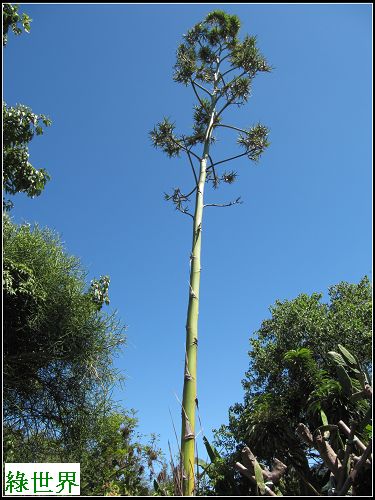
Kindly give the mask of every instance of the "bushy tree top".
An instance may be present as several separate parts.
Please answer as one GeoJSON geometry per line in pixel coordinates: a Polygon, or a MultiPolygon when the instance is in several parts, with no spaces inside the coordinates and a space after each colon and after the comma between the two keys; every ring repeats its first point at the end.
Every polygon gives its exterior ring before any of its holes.
{"type": "Polygon", "coordinates": [[[75,420],[91,418],[118,377],[112,366],[112,359],[117,349],[124,341],[124,328],[115,317],[101,310],[101,305],[108,300],[108,277],[93,281],[91,287],[86,286],[86,273],[77,257],[67,254],[58,235],[51,230],[25,224],[20,226],[13,224],[9,217],[5,216],[4,223],[4,414],[6,423],[22,428],[39,426],[50,428],[51,432],[65,432],[67,440],[74,440],[74,433],[85,425],[77,426],[75,420]]]}

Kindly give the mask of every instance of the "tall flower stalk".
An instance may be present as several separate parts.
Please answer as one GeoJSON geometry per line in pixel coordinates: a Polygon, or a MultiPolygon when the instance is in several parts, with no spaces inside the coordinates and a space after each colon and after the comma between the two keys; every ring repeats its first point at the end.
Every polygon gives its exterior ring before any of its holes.
{"type": "Polygon", "coordinates": [[[197,100],[193,113],[194,123],[190,135],[175,134],[175,125],[166,117],[149,133],[154,146],[160,149],[170,157],[178,157],[182,154],[186,155],[193,179],[193,187],[188,191],[183,192],[178,187],[170,194],[165,194],[165,199],[174,203],[176,209],[192,218],[193,231],[190,264],[189,296],[186,327],[186,339],[182,409],[181,454],[181,465],[183,476],[183,493],[186,497],[195,493],[194,467],[195,461],[195,413],[198,402],[197,395],[197,363],[199,296],[200,289],[202,229],[204,209],[208,207],[226,207],[241,203],[240,198],[224,203],[205,203],[204,194],[206,183],[216,189],[222,183],[234,183],[237,175],[235,171],[222,171],[223,165],[245,155],[251,160],[257,162],[262,153],[268,145],[268,129],[259,123],[247,129],[223,123],[223,113],[231,106],[242,106],[247,102],[250,95],[252,80],[258,72],[269,72],[271,68],[256,47],[256,37],[247,35],[242,42],[237,38],[240,27],[239,17],[216,10],[207,15],[203,21],[197,24],[183,36],[184,40],[177,50],[177,59],[174,69],[174,80],[191,88],[197,100]],[[215,139],[214,132],[220,128],[226,128],[238,133],[237,143],[242,148],[242,152],[217,161],[213,157],[215,139]],[[190,211],[191,196],[195,196],[195,203],[190,211]]]}

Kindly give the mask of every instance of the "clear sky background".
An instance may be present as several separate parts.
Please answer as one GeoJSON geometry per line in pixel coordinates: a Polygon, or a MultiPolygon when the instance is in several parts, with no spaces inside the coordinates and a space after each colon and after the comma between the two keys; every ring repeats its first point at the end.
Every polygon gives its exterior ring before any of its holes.
{"type": "MultiPolygon", "coordinates": [[[[314,5],[243,4],[129,5],[36,5],[22,4],[19,8],[33,19],[30,35],[9,36],[4,65],[4,97],[9,106],[20,102],[51,117],[53,125],[31,143],[31,161],[36,168],[46,167],[52,177],[41,197],[32,199],[17,194],[12,213],[16,222],[36,222],[60,232],[69,252],[80,257],[91,279],[107,273],[111,278],[110,292],[111,306],[128,326],[128,343],[115,362],[127,378],[124,391],[115,391],[126,407],[138,409],[139,430],[144,433],[158,432],[164,451],[168,441],[175,442],[169,410],[180,433],[180,410],[176,395],[181,399],[192,219],[177,212],[162,196],[178,186],[186,190],[191,187],[191,172],[185,159],[169,159],[151,146],[148,133],[165,114],[175,121],[178,131],[188,133],[192,122],[193,91],[172,81],[175,52],[183,34],[215,7],[239,16],[242,22],[241,34],[257,34],[260,49],[275,71],[257,76],[248,105],[230,114],[226,122],[245,128],[260,121],[269,127],[271,145],[257,166],[242,158],[232,165],[240,174],[237,183],[207,194],[207,200],[221,202],[241,196],[244,204],[228,208],[209,208],[204,215],[198,371],[198,393],[204,434],[226,422],[229,405],[243,400],[241,381],[248,366],[249,338],[269,315],[269,307],[277,299],[291,299],[302,293],[323,292],[340,281],[357,282],[366,274],[371,277],[372,139],[372,12],[370,4],[314,5]]],[[[217,146],[216,160],[239,152],[235,135],[224,134],[217,146]]]]}

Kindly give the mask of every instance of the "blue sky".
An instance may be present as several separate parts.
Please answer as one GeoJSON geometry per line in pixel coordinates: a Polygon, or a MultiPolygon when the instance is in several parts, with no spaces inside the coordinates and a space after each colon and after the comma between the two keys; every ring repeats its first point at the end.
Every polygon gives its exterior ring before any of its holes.
{"type": "MultiPolygon", "coordinates": [[[[169,409],[179,433],[180,411],[176,396],[181,399],[191,236],[190,218],[178,213],[162,197],[174,187],[190,188],[192,175],[185,159],[170,160],[152,147],[147,133],[166,115],[176,122],[178,131],[187,133],[192,122],[193,91],[172,81],[175,51],[184,33],[217,6],[242,19],[241,34],[258,35],[258,45],[275,71],[257,76],[248,106],[229,113],[226,122],[245,128],[260,121],[269,127],[271,145],[257,166],[242,158],[232,165],[240,174],[237,182],[207,195],[207,200],[222,202],[241,196],[245,203],[227,209],[206,209],[203,230],[198,376],[198,394],[205,435],[226,422],[229,405],[242,400],[241,380],[248,367],[249,338],[269,315],[268,307],[278,299],[291,299],[303,292],[323,291],[340,281],[358,282],[365,273],[371,277],[372,139],[372,13],[370,4],[312,5],[251,4],[119,5],[23,5],[19,8],[33,19],[30,35],[10,36],[4,60],[4,98],[8,104],[22,103],[51,117],[53,124],[42,137],[35,138],[30,147],[32,164],[48,169],[52,178],[40,198],[15,197],[14,219],[51,227],[60,233],[68,251],[80,257],[91,278],[104,274],[111,276],[111,306],[128,326],[128,344],[115,362],[127,378],[125,390],[115,392],[127,408],[137,408],[141,433],[159,433],[162,449],[175,442],[169,409]]],[[[224,134],[217,146],[216,160],[238,152],[235,135],[224,134]]]]}

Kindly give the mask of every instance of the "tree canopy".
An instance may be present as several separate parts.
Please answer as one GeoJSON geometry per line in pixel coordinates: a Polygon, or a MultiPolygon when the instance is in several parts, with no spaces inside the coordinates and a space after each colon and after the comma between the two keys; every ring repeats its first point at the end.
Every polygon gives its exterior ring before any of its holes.
{"type": "MultiPolygon", "coordinates": [[[[368,408],[368,402],[361,400],[351,400],[337,377],[336,367],[328,352],[337,350],[338,344],[345,344],[365,369],[371,367],[372,293],[369,279],[365,277],[357,284],[342,282],[330,288],[328,293],[330,301],[324,304],[321,293],[303,294],[292,300],[277,301],[270,309],[271,318],[264,320],[260,328],[250,339],[251,348],[249,352],[250,366],[243,382],[244,392],[244,402],[233,405],[229,411],[229,425],[221,427],[216,433],[217,443],[227,451],[226,458],[232,465],[237,460],[240,448],[248,444],[260,460],[269,465],[275,457],[289,466],[289,471],[284,479],[294,494],[310,494],[312,490],[305,486],[307,480],[319,489],[322,479],[311,464],[320,463],[315,451],[302,442],[294,431],[301,421],[313,430],[322,425],[321,412],[327,417],[328,422],[335,424],[340,420],[349,421],[364,418],[368,408]]],[[[237,487],[243,480],[238,478],[237,487]]]]}
{"type": "MultiPolygon", "coordinates": [[[[29,143],[35,135],[43,135],[43,126],[47,127],[51,125],[51,121],[47,116],[34,114],[31,109],[23,105],[18,105],[14,107],[9,106],[5,103],[3,103],[3,174],[3,188],[5,193],[12,195],[23,191],[27,196],[32,197],[39,196],[43,190],[47,181],[51,178],[48,173],[44,168],[36,169],[29,161],[29,143]]],[[[13,203],[9,201],[3,203],[7,209],[12,207],[13,203]]]]}
{"type": "Polygon", "coordinates": [[[19,6],[6,3],[3,6],[3,46],[7,46],[8,37],[8,33],[10,28],[15,35],[20,35],[23,29],[27,34],[30,30],[30,24],[32,20],[28,15],[24,13],[20,15],[18,12],[19,6]]]}
{"type": "MultiPolygon", "coordinates": [[[[29,144],[35,135],[43,135],[43,127],[51,126],[51,121],[45,114],[36,114],[27,106],[20,104],[9,106],[3,101],[3,192],[12,195],[22,192],[31,197],[39,196],[50,179],[48,172],[44,168],[36,169],[29,161],[29,144]]],[[[18,5],[3,4],[3,46],[7,45],[7,34],[10,27],[17,36],[22,33],[21,23],[25,32],[29,32],[31,20],[27,14],[18,15],[18,5]]],[[[7,211],[13,207],[13,202],[9,200],[3,200],[3,206],[7,211]]]]}
{"type": "Polygon", "coordinates": [[[5,215],[4,222],[4,417],[7,426],[29,432],[42,427],[47,435],[54,436],[64,433],[65,442],[76,442],[81,428],[85,427],[84,422],[93,418],[93,412],[106,403],[105,398],[118,376],[112,367],[112,359],[118,347],[125,342],[124,328],[113,314],[107,314],[101,310],[100,292],[104,297],[107,293],[107,281],[94,280],[90,288],[86,284],[86,274],[78,259],[67,254],[59,238],[53,231],[36,226],[32,228],[27,224],[19,226],[12,223],[9,217],[5,215]]]}

